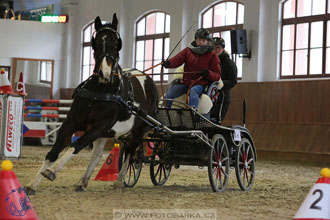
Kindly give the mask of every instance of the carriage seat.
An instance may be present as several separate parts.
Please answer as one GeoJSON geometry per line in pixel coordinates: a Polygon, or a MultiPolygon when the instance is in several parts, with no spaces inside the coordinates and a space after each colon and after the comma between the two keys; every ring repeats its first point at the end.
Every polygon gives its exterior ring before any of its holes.
{"type": "MultiPolygon", "coordinates": [[[[204,92],[200,97],[199,99],[199,103],[197,111],[201,114],[204,115],[208,114],[216,101],[218,93],[219,90],[223,87],[223,83],[221,79],[220,80],[212,83],[206,86],[204,92]]],[[[186,94],[183,95],[175,99],[175,101],[178,101],[184,103],[186,102],[186,94]]],[[[178,84],[182,81],[181,80],[179,77],[171,82],[170,86],[177,84],[178,84]]]]}

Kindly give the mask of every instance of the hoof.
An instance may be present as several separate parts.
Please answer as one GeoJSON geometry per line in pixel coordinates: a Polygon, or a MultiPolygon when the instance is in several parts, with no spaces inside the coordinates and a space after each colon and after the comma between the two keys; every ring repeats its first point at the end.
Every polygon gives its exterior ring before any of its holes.
{"type": "Polygon", "coordinates": [[[48,169],[47,169],[41,173],[42,175],[43,176],[48,179],[48,180],[53,181],[56,179],[56,174],[48,169]]]}
{"type": "Polygon", "coordinates": [[[83,186],[77,186],[75,190],[77,192],[83,192],[84,190],[83,186]]]}
{"type": "Polygon", "coordinates": [[[36,191],[37,190],[35,190],[30,187],[24,187],[25,193],[28,195],[35,195],[36,191]]]}

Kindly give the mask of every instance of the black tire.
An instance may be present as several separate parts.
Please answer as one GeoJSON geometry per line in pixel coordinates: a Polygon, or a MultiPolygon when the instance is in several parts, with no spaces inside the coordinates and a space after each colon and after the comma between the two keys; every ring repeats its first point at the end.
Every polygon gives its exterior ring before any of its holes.
{"type": "Polygon", "coordinates": [[[158,142],[160,143],[156,143],[153,152],[151,159],[150,166],[150,176],[152,183],[156,186],[161,186],[165,184],[169,177],[172,168],[172,164],[166,164],[163,162],[165,156],[168,152],[169,148],[169,144],[166,142],[158,142]]]}
{"type": "Polygon", "coordinates": [[[212,138],[212,144],[214,148],[210,150],[210,155],[208,167],[208,174],[211,187],[214,192],[221,192],[225,190],[227,186],[229,177],[229,173],[230,167],[229,168],[230,161],[230,157],[228,147],[225,139],[222,135],[218,134],[215,134],[212,138]]]}
{"type": "Polygon", "coordinates": [[[250,141],[246,138],[242,138],[241,142],[236,153],[235,170],[237,180],[240,187],[242,191],[248,191],[252,189],[253,184],[255,176],[255,157],[253,147],[250,141]]]}
{"type": "MultiPolygon", "coordinates": [[[[137,159],[141,153],[142,150],[142,154],[143,156],[143,152],[142,143],[136,150],[135,154],[133,155],[131,155],[129,163],[125,177],[124,183],[125,187],[131,188],[134,187],[138,180],[140,176],[142,168],[143,162],[142,164],[142,160],[137,159]]],[[[125,150],[126,146],[125,144],[120,150],[119,158],[118,163],[118,170],[120,171],[123,164],[126,158],[125,150]]]]}

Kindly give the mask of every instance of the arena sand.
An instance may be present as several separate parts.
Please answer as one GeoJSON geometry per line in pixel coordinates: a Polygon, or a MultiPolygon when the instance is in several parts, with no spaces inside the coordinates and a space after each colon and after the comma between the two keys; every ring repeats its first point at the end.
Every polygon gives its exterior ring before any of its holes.
{"type": "MultiPolygon", "coordinates": [[[[121,190],[113,188],[113,182],[91,181],[85,192],[74,192],[74,186],[86,169],[91,153],[90,148],[80,152],[77,157],[71,160],[57,176],[57,179],[53,182],[43,179],[36,195],[30,196],[31,202],[40,220],[78,220],[113,219],[113,210],[118,209],[145,209],[149,210],[162,209],[216,210],[216,219],[225,220],[291,220],[311,188],[315,183],[324,164],[314,164],[274,161],[256,161],[256,178],[252,191],[246,192],[241,191],[237,183],[234,169],[231,169],[228,187],[225,192],[217,193],[212,192],[208,178],[207,166],[202,169],[197,167],[183,166],[178,169],[173,168],[170,177],[165,185],[160,187],[153,186],[149,174],[149,166],[144,166],[139,181],[135,187],[121,190]]],[[[23,146],[21,159],[14,161],[14,171],[22,185],[28,184],[40,167],[49,147],[41,147],[23,146]]],[[[94,178],[105,160],[109,152],[104,150],[103,158],[91,177],[94,178]]]]}

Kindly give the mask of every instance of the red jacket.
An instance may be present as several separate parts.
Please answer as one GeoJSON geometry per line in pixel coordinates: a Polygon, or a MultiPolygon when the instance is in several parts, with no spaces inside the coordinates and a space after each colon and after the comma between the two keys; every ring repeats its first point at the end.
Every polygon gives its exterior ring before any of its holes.
{"type": "MultiPolygon", "coordinates": [[[[221,72],[220,65],[220,61],[217,55],[213,52],[206,53],[202,55],[195,54],[188,47],[182,50],[182,51],[172,58],[168,60],[170,63],[170,68],[176,68],[180,66],[185,62],[184,72],[199,72],[203,70],[208,70],[209,72],[207,79],[203,78],[194,84],[197,85],[206,85],[212,83],[210,82],[219,81],[221,72]]],[[[189,87],[197,79],[202,75],[199,73],[183,73],[182,83],[189,87]]]]}

